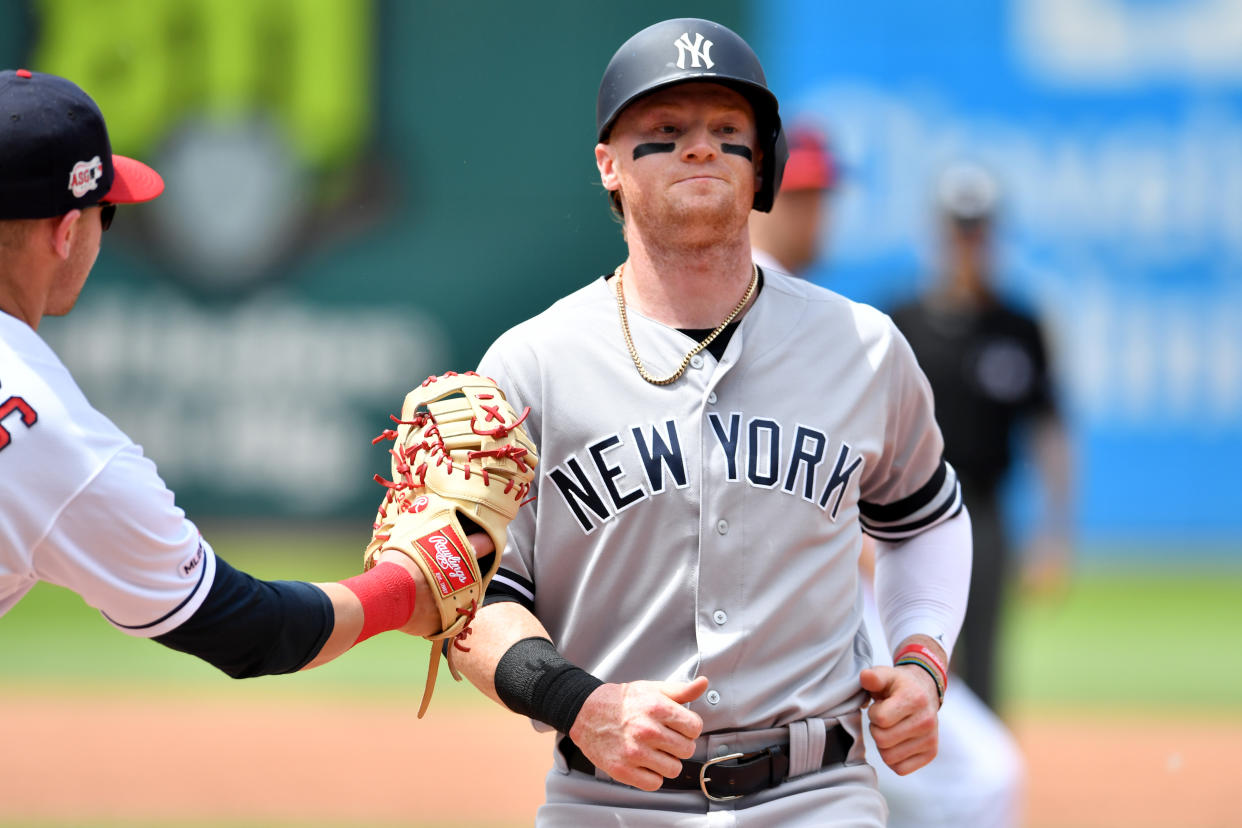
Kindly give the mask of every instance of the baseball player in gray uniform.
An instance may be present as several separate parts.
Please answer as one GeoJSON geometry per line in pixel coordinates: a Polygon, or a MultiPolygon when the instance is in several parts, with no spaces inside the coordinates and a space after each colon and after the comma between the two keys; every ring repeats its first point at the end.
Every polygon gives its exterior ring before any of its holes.
{"type": "Polygon", "coordinates": [[[884,314],[825,290],[753,264],[747,227],[751,209],[770,210],[787,154],[777,106],[754,52],[733,31],[707,20],[677,18],[647,27],[624,44],[606,68],[598,97],[596,162],[629,246],[626,262],[498,338],[480,364],[516,404],[532,408],[527,424],[543,460],[536,477],[537,501],[511,524],[505,554],[458,666],[484,693],[559,735],[538,825],[763,826],[884,825],[887,810],[864,756],[860,710],[869,702],[874,739],[885,762],[902,775],[925,765],[937,752],[936,720],[949,655],[964,612],[971,554],[969,527],[954,470],[944,462],[930,388],[904,340],[884,314]],[[878,540],[877,598],[896,666],[875,666],[863,626],[858,561],[864,530],[878,540]]]}

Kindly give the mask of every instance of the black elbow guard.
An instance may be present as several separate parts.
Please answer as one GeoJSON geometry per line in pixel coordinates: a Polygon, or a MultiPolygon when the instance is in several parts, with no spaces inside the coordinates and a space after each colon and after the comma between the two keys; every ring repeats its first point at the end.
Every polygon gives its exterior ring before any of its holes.
{"type": "Polygon", "coordinates": [[[334,624],[334,614],[330,600],[324,592],[308,583],[292,581],[262,581],[232,567],[217,556],[216,575],[210,591],[194,615],[175,629],[154,639],[169,648],[196,656],[236,679],[293,672],[302,668],[316,656],[330,635],[334,624]]]}

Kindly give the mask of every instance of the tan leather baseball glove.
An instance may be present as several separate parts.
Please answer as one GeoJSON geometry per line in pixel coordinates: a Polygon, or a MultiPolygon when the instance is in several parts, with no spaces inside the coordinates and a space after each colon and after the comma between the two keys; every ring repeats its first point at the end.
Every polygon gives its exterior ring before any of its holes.
{"type": "Polygon", "coordinates": [[[462,643],[500,560],[506,541],[506,527],[528,497],[537,459],[535,447],[521,425],[530,408],[517,415],[493,380],[476,373],[451,373],[430,377],[406,396],[396,430],[387,430],[372,441],[392,440],[392,481],[376,474],[376,480],[388,488],[375,520],[373,536],[364,553],[364,569],[371,569],[380,553],[391,548],[406,554],[424,571],[439,609],[441,632],[426,637],[432,642],[430,662],[419,718],[426,712],[434,689],[441,651],[445,650],[452,677],[461,681],[453,662],[453,648],[469,651],[462,643]],[[490,537],[495,551],[478,561],[467,535],[482,531],[490,537]],[[439,643],[451,638],[452,647],[439,643]]]}

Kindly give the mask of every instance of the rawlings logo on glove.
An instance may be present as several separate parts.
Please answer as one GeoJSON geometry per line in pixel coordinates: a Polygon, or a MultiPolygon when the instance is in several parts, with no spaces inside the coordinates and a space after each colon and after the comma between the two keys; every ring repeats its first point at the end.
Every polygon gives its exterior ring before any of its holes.
{"type": "MultiPolygon", "coordinates": [[[[503,552],[508,524],[528,499],[537,459],[535,448],[522,426],[530,408],[517,415],[493,380],[471,372],[451,373],[429,378],[406,396],[400,418],[392,417],[397,429],[384,431],[372,443],[392,439],[392,481],[376,474],[376,480],[388,488],[375,520],[373,536],[364,553],[364,567],[370,570],[379,554],[392,548],[405,554],[422,569],[435,590],[442,631],[427,638],[433,642],[426,687],[418,716],[423,717],[433,691],[442,647],[436,641],[451,639],[456,650],[469,651],[461,642],[470,634],[470,625],[503,552]],[[484,531],[492,541],[494,552],[484,557],[482,569],[467,535],[484,531]]],[[[447,658],[454,679],[460,680],[449,648],[447,658]]]]}
{"type": "Polygon", "coordinates": [[[417,540],[416,543],[428,565],[436,568],[436,582],[443,597],[453,592],[475,583],[477,579],[467,570],[465,562],[467,555],[464,542],[459,539],[450,539],[446,532],[437,532],[417,540]]]}

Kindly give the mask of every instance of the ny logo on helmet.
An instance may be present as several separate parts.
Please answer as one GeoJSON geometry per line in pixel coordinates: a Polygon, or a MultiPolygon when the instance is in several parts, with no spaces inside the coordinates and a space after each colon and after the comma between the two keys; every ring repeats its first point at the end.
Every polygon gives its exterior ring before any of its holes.
{"type": "Polygon", "coordinates": [[[709,40],[705,40],[703,34],[695,32],[695,42],[691,43],[688,32],[681,35],[675,42],[678,52],[677,68],[686,69],[685,63],[687,52],[691,56],[691,68],[701,68],[700,59],[705,68],[710,69],[715,65],[709,55],[713,42],[709,40]]]}

